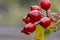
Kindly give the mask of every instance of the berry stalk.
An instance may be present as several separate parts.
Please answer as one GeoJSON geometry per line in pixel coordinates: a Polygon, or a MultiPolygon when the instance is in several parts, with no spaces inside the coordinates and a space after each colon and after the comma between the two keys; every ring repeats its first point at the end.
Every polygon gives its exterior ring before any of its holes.
{"type": "Polygon", "coordinates": [[[46,16],[49,17],[48,15],[48,11],[46,9],[46,16]]]}

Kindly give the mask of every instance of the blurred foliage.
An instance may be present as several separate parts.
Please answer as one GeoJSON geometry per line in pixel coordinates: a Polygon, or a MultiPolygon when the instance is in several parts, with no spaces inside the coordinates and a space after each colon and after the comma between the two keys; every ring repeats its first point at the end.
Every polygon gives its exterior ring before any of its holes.
{"type": "MultiPolygon", "coordinates": [[[[12,24],[13,25],[13,24],[20,25],[23,24],[23,21],[22,20],[24,16],[26,16],[27,13],[29,13],[30,9],[29,8],[31,5],[39,5],[39,2],[40,0],[0,0],[0,3],[1,5],[0,5],[0,8],[2,6],[2,9],[0,9],[0,24],[12,24]],[[2,5],[3,5],[3,6],[2,5]],[[2,10],[3,9],[3,10],[2,10]]],[[[50,0],[51,1],[51,8],[50,8],[52,11],[60,13],[60,5],[59,5],[60,4],[60,0],[50,0]]],[[[44,12],[44,11],[43,12],[44,12]]]]}
{"type": "Polygon", "coordinates": [[[56,26],[59,28],[60,28],[60,21],[56,26]]]}
{"type": "Polygon", "coordinates": [[[38,1],[40,0],[21,0],[19,1],[22,7],[23,6],[26,7],[24,6],[36,5],[36,4],[39,5],[38,3],[40,3],[38,1]]]}
{"type": "Polygon", "coordinates": [[[60,13],[60,6],[59,3],[60,5],[60,0],[51,0],[51,10],[56,12],[60,13]]]}
{"type": "Polygon", "coordinates": [[[48,29],[52,32],[53,32],[57,29],[54,28],[54,22],[50,22],[52,23],[48,26],[48,29]]]}

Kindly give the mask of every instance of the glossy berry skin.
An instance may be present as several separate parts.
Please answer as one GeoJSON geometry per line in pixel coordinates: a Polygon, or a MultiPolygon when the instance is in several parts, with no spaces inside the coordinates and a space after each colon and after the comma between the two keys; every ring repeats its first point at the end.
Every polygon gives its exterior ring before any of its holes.
{"type": "Polygon", "coordinates": [[[41,24],[43,28],[47,28],[51,23],[51,20],[47,17],[43,17],[42,19],[41,17],[40,24],[41,24]]]}
{"type": "Polygon", "coordinates": [[[27,35],[30,35],[30,32],[26,31],[28,30],[22,29],[21,32],[27,35]]]}
{"type": "Polygon", "coordinates": [[[30,7],[31,11],[35,10],[39,10],[40,12],[40,7],[36,5],[34,5],[30,7]]]}
{"type": "Polygon", "coordinates": [[[30,22],[31,23],[28,23],[25,27],[26,30],[30,32],[34,32],[36,28],[36,25],[35,24],[30,22]]]}
{"type": "Polygon", "coordinates": [[[30,18],[35,22],[39,21],[41,18],[41,12],[37,10],[34,10],[30,12],[30,18]]]}
{"type": "Polygon", "coordinates": [[[23,20],[26,24],[30,23],[31,22],[35,22],[29,18],[31,17],[24,17],[23,20]]]}
{"type": "Polygon", "coordinates": [[[49,9],[51,5],[50,0],[41,0],[40,3],[41,8],[45,10],[48,10],[49,9]]]}

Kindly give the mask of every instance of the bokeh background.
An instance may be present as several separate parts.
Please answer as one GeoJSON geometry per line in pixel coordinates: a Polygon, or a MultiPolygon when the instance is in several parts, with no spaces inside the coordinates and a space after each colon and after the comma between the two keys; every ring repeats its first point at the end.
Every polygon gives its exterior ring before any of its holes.
{"type": "MultiPolygon", "coordinates": [[[[38,5],[39,7],[39,1],[41,0],[0,0],[0,40],[34,40],[35,38],[35,34],[34,33],[28,36],[25,35],[20,32],[21,28],[23,28],[25,24],[22,20],[24,16],[25,16],[30,12],[30,8],[29,7],[33,5],[38,5]]],[[[51,8],[50,8],[52,11],[60,13],[60,7],[59,3],[60,5],[60,0],[50,0],[51,2],[51,8]]],[[[49,34],[51,35],[47,37],[46,40],[60,40],[60,30],[57,30],[57,32],[49,34]]],[[[45,12],[43,9],[42,12],[45,12]]]]}

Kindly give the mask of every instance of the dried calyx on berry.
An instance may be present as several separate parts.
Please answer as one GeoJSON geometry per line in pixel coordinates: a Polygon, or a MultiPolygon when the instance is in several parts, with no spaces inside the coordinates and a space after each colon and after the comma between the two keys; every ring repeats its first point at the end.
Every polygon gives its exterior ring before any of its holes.
{"type": "Polygon", "coordinates": [[[51,22],[50,18],[46,17],[45,17],[41,18],[41,19],[39,24],[42,25],[43,28],[47,28],[51,23],[51,22]]]}
{"type": "Polygon", "coordinates": [[[28,32],[24,27],[21,31],[23,33],[27,35],[30,35],[32,33],[28,32]]]}
{"type": "Polygon", "coordinates": [[[34,23],[34,22],[29,16],[30,14],[27,15],[27,16],[23,18],[23,21],[27,24],[31,22],[34,23]]]}
{"type": "Polygon", "coordinates": [[[30,15],[30,13],[28,13],[26,18],[28,18],[30,15]]]}

